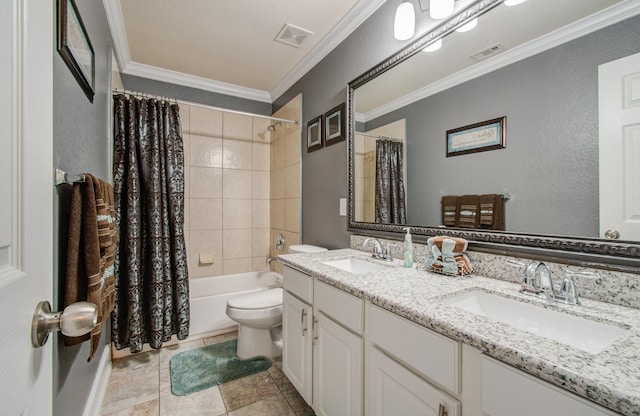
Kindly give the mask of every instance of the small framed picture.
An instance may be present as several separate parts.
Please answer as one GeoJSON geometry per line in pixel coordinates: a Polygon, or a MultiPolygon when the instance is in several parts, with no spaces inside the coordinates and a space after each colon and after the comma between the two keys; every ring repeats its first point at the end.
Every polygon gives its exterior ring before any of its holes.
{"type": "Polygon", "coordinates": [[[506,134],[505,130],[506,124],[506,117],[502,117],[446,131],[446,157],[454,156],[504,148],[506,147],[506,134]]]}
{"type": "Polygon", "coordinates": [[[325,147],[345,140],[345,104],[343,103],[324,114],[325,122],[325,147]]]}
{"type": "Polygon", "coordinates": [[[323,131],[323,117],[322,115],[310,120],[307,124],[307,151],[308,153],[322,148],[324,146],[323,131]]]}
{"type": "Polygon", "coordinates": [[[93,102],[95,87],[95,56],[91,43],[84,25],[75,3],[73,0],[57,0],[57,50],[86,95],[90,102],[93,102]]]}

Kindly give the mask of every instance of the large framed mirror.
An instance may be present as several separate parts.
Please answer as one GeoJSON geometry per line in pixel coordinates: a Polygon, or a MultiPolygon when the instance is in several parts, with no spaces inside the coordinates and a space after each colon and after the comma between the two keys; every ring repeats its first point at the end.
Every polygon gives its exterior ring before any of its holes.
{"type": "Polygon", "coordinates": [[[349,231],[367,234],[401,233],[408,224],[417,236],[448,235],[467,238],[475,248],[498,252],[540,255],[586,263],[598,263],[636,272],[640,271],[640,127],[640,120],[612,127],[623,132],[614,144],[601,139],[610,137],[606,121],[618,116],[608,113],[612,101],[625,101],[627,107],[640,106],[640,75],[610,75],[605,64],[640,53],[640,0],[529,0],[510,8],[500,0],[458,1],[453,18],[434,25],[430,32],[348,84],[349,231]],[[502,195],[503,226],[497,230],[444,225],[443,196],[484,195],[502,195]],[[501,118],[505,118],[505,144],[496,151],[469,152],[448,158],[447,132],[501,118]],[[396,143],[395,157],[402,161],[392,181],[379,174],[388,156],[381,144],[396,143]],[[387,194],[378,192],[391,182],[402,184],[402,200],[382,203],[387,194]],[[478,17],[478,25],[470,32],[455,31],[478,17]],[[442,49],[429,53],[422,50],[441,39],[442,49]],[[386,212],[403,204],[404,214],[386,212]],[[607,97],[622,84],[621,96],[607,97]]]}

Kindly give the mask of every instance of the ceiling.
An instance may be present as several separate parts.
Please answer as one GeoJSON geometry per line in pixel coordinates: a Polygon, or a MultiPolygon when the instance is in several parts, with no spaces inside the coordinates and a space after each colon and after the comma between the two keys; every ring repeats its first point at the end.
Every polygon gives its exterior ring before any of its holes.
{"type": "MultiPolygon", "coordinates": [[[[287,90],[383,4],[385,0],[222,0],[103,0],[114,40],[116,57],[123,73],[270,103],[287,90]],[[311,32],[297,48],[274,40],[286,23],[311,32]]],[[[294,28],[284,35],[290,41],[298,35],[298,29],[294,28]]]]}

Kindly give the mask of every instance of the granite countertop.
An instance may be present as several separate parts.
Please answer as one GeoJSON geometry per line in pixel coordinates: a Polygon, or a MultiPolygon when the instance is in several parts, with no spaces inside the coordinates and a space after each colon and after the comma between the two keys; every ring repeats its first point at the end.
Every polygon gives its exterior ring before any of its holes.
{"type": "Polygon", "coordinates": [[[518,293],[519,285],[504,281],[480,276],[452,277],[416,269],[404,269],[400,261],[386,262],[372,259],[366,252],[350,249],[342,249],[317,253],[287,254],[279,256],[283,263],[310,274],[318,279],[439,333],[474,347],[488,355],[624,415],[640,415],[640,310],[581,298],[582,305],[565,305],[549,306],[544,301],[518,293]],[[594,320],[628,328],[624,336],[598,354],[593,354],[489,319],[440,302],[440,298],[476,288],[594,320]],[[342,271],[321,262],[354,257],[388,266],[387,270],[358,275],[342,271]]]}

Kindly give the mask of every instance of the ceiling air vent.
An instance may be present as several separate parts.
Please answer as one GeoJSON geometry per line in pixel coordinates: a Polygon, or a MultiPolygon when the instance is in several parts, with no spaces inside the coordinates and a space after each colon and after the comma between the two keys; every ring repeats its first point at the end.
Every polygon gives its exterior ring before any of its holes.
{"type": "Polygon", "coordinates": [[[313,34],[313,32],[304,29],[288,23],[286,23],[279,32],[276,36],[274,40],[281,43],[298,48],[307,37],[313,34]]]}
{"type": "Polygon", "coordinates": [[[503,44],[497,43],[489,47],[470,56],[474,60],[479,62],[487,58],[500,53],[507,49],[503,44]]]}

